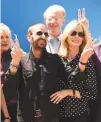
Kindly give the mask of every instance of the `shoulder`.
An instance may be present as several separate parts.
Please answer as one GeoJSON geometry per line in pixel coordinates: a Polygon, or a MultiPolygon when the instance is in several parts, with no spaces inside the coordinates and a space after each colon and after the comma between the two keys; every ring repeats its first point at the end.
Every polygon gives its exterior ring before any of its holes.
{"type": "Polygon", "coordinates": [[[61,62],[61,58],[57,55],[59,54],[52,54],[47,52],[47,58],[50,62],[51,61],[56,64],[60,64],[61,62]]]}
{"type": "Polygon", "coordinates": [[[27,53],[23,55],[21,61],[21,62],[26,61],[29,59],[29,53],[27,53]]]}

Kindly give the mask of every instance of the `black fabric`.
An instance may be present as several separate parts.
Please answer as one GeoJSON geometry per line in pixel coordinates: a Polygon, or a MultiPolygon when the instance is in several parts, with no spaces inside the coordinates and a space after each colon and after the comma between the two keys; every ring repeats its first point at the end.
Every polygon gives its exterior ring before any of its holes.
{"type": "MultiPolygon", "coordinates": [[[[12,78],[8,80],[8,79],[5,80],[4,78],[4,81],[3,90],[5,98],[7,103],[7,107],[10,115],[11,117],[11,122],[16,122],[17,120],[17,88],[19,79],[18,81],[17,77],[13,76],[13,81],[12,82],[12,78]],[[16,80],[14,80],[15,79],[16,77],[16,80]]],[[[10,54],[11,50],[9,48],[9,50],[5,52],[2,54],[3,62],[3,66],[4,76],[6,76],[6,73],[10,65],[11,59],[11,55],[10,54]]],[[[3,112],[1,115],[1,119],[3,120],[3,112]]]]}
{"type": "Polygon", "coordinates": [[[96,52],[92,57],[92,59],[95,65],[96,72],[97,78],[97,82],[98,96],[96,100],[90,101],[91,116],[91,122],[101,122],[101,63],[97,55],[96,56],[96,52]]]}
{"type": "Polygon", "coordinates": [[[59,122],[90,122],[90,115],[89,117],[88,113],[85,113],[81,115],[76,117],[70,118],[60,118],[59,122]]]}
{"type": "MultiPolygon", "coordinates": [[[[58,118],[60,115],[60,108],[59,104],[53,104],[50,100],[50,95],[52,95],[54,93],[59,90],[58,78],[60,77],[63,78],[67,78],[68,74],[68,72],[65,73],[65,72],[62,62],[61,64],[61,60],[58,55],[54,54],[50,54],[45,51],[47,50],[44,50],[41,58],[39,59],[35,59],[31,52],[30,52],[22,57],[20,70],[19,71],[19,76],[20,80],[19,84],[19,88],[18,93],[19,91],[18,111],[18,122],[30,122],[33,120],[35,115],[33,105],[35,98],[36,95],[39,94],[40,98],[39,102],[41,107],[42,115],[43,113],[44,117],[48,119],[48,118],[52,119],[53,118],[58,118]],[[40,92],[41,90],[41,94],[40,92]]],[[[79,68],[76,69],[77,72],[74,76],[74,77],[71,74],[70,75],[72,82],[78,82],[74,78],[77,74],[80,76],[82,75],[82,80],[85,76],[85,73],[81,73],[79,70],[79,68]]],[[[6,78],[8,81],[12,79],[12,81],[15,80],[11,77],[14,77],[10,74],[7,74],[7,76],[6,78]]],[[[17,74],[16,75],[17,77],[17,74]]]]}

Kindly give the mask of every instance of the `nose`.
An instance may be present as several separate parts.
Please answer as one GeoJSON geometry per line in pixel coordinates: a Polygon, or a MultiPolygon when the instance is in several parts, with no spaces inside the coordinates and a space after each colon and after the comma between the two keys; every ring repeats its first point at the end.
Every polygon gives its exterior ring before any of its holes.
{"type": "Polygon", "coordinates": [[[43,32],[42,37],[42,38],[46,38],[45,34],[43,32]]]}
{"type": "Polygon", "coordinates": [[[55,19],[51,19],[53,20],[50,22],[54,23],[55,21],[55,19]]]}
{"type": "Polygon", "coordinates": [[[77,39],[79,37],[77,33],[75,36],[77,39]]]}
{"type": "Polygon", "coordinates": [[[7,40],[6,36],[5,38],[4,36],[1,40],[4,42],[8,41],[7,40]]]}

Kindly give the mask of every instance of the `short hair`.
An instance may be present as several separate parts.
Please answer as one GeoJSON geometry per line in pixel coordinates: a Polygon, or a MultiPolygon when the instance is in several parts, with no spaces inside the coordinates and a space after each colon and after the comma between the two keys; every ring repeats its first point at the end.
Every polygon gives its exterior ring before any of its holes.
{"type": "Polygon", "coordinates": [[[32,35],[30,34],[32,34],[32,30],[35,26],[40,25],[44,25],[44,24],[39,22],[39,23],[32,24],[28,29],[27,35],[28,34],[32,35]]]}
{"type": "Polygon", "coordinates": [[[9,35],[10,35],[11,38],[11,31],[9,27],[3,23],[0,23],[0,31],[4,32],[9,35]]]}
{"type": "Polygon", "coordinates": [[[49,12],[50,13],[56,11],[58,11],[62,13],[64,17],[66,16],[66,12],[64,8],[62,6],[58,5],[53,5],[49,7],[46,9],[46,10],[43,15],[44,19],[45,19],[49,12]]]}

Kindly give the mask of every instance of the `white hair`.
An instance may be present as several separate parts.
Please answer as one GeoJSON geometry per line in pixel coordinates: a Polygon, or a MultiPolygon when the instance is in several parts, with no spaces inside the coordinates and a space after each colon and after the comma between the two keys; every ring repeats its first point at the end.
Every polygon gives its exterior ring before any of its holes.
{"type": "Polygon", "coordinates": [[[53,5],[49,7],[48,7],[44,13],[43,16],[44,16],[44,20],[48,14],[49,16],[49,13],[56,12],[57,11],[62,13],[64,17],[66,16],[66,12],[64,8],[62,6],[58,5],[53,5]]]}
{"type": "Polygon", "coordinates": [[[0,23],[0,31],[4,32],[9,35],[11,36],[11,31],[9,27],[3,23],[0,23]]]}

